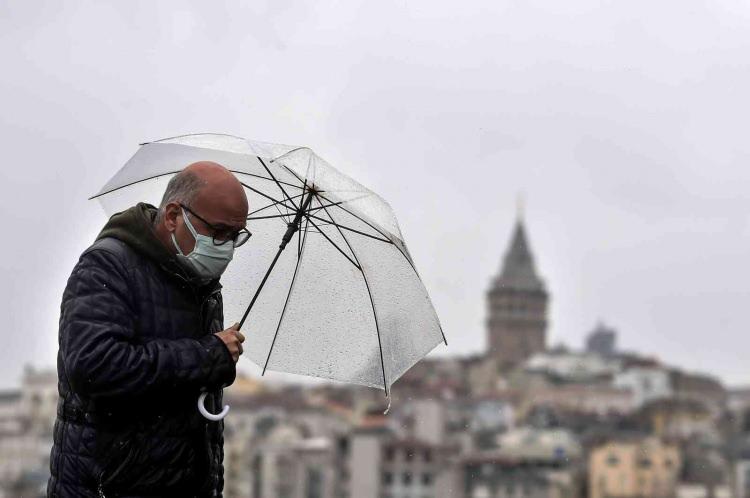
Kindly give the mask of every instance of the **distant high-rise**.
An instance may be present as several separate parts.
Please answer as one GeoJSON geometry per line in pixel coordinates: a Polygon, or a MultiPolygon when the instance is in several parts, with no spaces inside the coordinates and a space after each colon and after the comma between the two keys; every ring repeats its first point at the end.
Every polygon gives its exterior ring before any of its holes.
{"type": "Polygon", "coordinates": [[[596,327],[588,336],[586,342],[586,350],[589,352],[597,353],[604,356],[610,356],[616,353],[616,337],[617,335],[615,330],[606,326],[601,322],[599,322],[596,327]]]}
{"type": "Polygon", "coordinates": [[[510,245],[505,254],[501,272],[494,278],[487,296],[487,341],[489,349],[488,354],[498,361],[498,365],[503,371],[512,368],[522,363],[535,353],[544,351],[546,347],[548,293],[542,280],[537,274],[532,253],[529,248],[523,222],[519,214],[510,245]]]}

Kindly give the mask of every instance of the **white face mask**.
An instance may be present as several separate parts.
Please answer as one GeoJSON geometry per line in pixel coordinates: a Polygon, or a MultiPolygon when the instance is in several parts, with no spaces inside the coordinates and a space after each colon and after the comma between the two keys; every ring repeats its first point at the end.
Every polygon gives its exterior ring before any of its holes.
{"type": "Polygon", "coordinates": [[[214,245],[212,237],[200,234],[196,231],[189,219],[185,210],[181,208],[184,221],[195,240],[195,248],[187,255],[184,254],[177,243],[174,232],[170,233],[174,245],[178,252],[178,259],[193,270],[202,279],[207,281],[220,277],[233,257],[234,245],[231,240],[221,245],[214,245]]]}

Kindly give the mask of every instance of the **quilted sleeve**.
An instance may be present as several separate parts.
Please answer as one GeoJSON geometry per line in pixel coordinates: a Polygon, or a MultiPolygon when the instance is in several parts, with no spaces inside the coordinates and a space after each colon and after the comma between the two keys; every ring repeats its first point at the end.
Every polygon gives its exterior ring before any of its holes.
{"type": "Polygon", "coordinates": [[[228,350],[219,337],[210,334],[198,340],[188,338],[173,340],[157,339],[145,344],[134,344],[134,313],[125,270],[115,255],[105,250],[95,249],[84,253],[70,276],[63,297],[61,308],[59,341],[65,370],[75,391],[92,398],[146,395],[179,387],[205,388],[209,390],[222,388],[232,384],[236,374],[235,365],[228,350]]]}

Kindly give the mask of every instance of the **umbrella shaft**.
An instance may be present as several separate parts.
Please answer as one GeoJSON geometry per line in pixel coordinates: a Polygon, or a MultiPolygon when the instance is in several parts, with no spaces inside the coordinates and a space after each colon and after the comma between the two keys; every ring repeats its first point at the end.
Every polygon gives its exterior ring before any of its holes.
{"type": "Polygon", "coordinates": [[[313,197],[314,193],[311,189],[306,199],[297,212],[293,222],[289,223],[287,230],[283,237],[278,250],[273,260],[247,308],[239,324],[238,329],[241,329],[247,317],[259,295],[269,276],[281,254],[293,236],[295,232],[299,230],[301,220],[313,197]]]}
{"type": "Polygon", "coordinates": [[[298,210],[294,219],[291,223],[288,224],[288,228],[286,232],[282,238],[280,249],[283,250],[291,239],[296,231],[298,231],[301,224],[301,220],[311,201],[313,196],[313,192],[314,191],[310,190],[308,195],[301,207],[298,210]]]}
{"type": "Polygon", "coordinates": [[[288,228],[282,239],[279,249],[282,250],[284,249],[293,236],[295,232],[297,232],[299,228],[296,221],[288,224],[288,228]]]}

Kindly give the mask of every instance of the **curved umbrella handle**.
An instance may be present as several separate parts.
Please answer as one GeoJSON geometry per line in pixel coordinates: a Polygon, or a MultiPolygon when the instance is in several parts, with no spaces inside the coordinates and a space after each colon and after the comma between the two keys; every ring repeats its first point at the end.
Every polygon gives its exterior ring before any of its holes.
{"type": "Polygon", "coordinates": [[[227,414],[229,410],[229,405],[224,405],[223,410],[217,414],[213,414],[207,411],[204,405],[205,399],[208,393],[206,392],[202,392],[199,397],[197,403],[198,409],[202,416],[209,420],[214,421],[218,421],[223,419],[227,414]]]}

